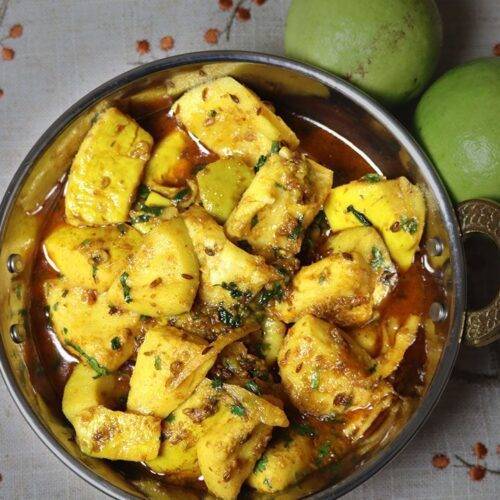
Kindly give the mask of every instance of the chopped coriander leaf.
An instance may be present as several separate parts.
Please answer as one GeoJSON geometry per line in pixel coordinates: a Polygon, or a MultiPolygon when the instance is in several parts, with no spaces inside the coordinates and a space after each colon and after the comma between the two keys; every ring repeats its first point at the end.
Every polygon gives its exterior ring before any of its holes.
{"type": "Polygon", "coordinates": [[[331,447],[330,442],[327,441],[321,445],[318,451],[318,454],[315,461],[317,466],[321,466],[323,463],[324,459],[328,457],[330,455],[330,451],[331,447]]]}
{"type": "Polygon", "coordinates": [[[268,458],[266,455],[263,455],[256,463],[254,467],[254,472],[264,472],[267,466],[268,458]]]}
{"type": "Polygon", "coordinates": [[[362,180],[370,183],[374,183],[378,182],[382,180],[382,176],[376,173],[367,173],[369,174],[365,174],[361,179],[362,180]]]}
{"type": "Polygon", "coordinates": [[[208,111],[208,115],[210,118],[214,118],[217,114],[217,111],[214,109],[208,111]]]}
{"type": "Polygon", "coordinates": [[[318,451],[318,458],[322,459],[326,457],[330,452],[330,448],[331,446],[329,441],[327,441],[321,445],[318,451]]]}
{"type": "Polygon", "coordinates": [[[118,224],[118,226],[117,227],[120,233],[120,235],[122,235],[126,234],[128,228],[127,228],[126,224],[125,224],[121,223],[123,224],[118,224]]]}
{"type": "Polygon", "coordinates": [[[97,374],[92,378],[98,378],[105,375],[109,374],[108,369],[101,365],[95,358],[88,355],[81,347],[70,341],[66,341],[65,344],[72,348],[76,351],[87,361],[89,365],[97,374]]]}
{"type": "Polygon", "coordinates": [[[63,328],[62,330],[64,335],[67,335],[69,331],[67,327],[63,327],[63,328]]]}
{"type": "Polygon", "coordinates": [[[255,381],[251,380],[250,380],[245,383],[244,387],[251,392],[252,392],[257,395],[260,395],[261,393],[260,387],[258,385],[255,381]]]}
{"type": "Polygon", "coordinates": [[[371,374],[375,372],[377,368],[377,364],[375,362],[373,365],[368,368],[368,372],[371,374]]]}
{"type": "Polygon", "coordinates": [[[256,213],[252,218],[251,221],[251,228],[253,228],[257,225],[259,221],[258,216],[256,213]]]}
{"type": "Polygon", "coordinates": [[[64,289],[61,295],[63,298],[67,296],[69,292],[69,290],[68,289],[64,289]]]}
{"type": "Polygon", "coordinates": [[[154,359],[154,367],[156,370],[160,370],[162,365],[160,356],[156,355],[154,359]]]}
{"type": "Polygon", "coordinates": [[[237,283],[232,282],[226,283],[227,282],[222,282],[221,287],[226,290],[229,291],[232,298],[238,298],[242,296],[244,294],[238,288],[236,284],[237,283]]]}
{"type": "Polygon", "coordinates": [[[164,207],[154,206],[149,206],[143,205],[141,208],[142,211],[157,217],[161,216],[164,210],[164,207]]]}
{"type": "Polygon", "coordinates": [[[141,214],[136,217],[134,217],[129,221],[133,224],[149,222],[151,220],[153,216],[150,214],[141,214]]]}
{"type": "Polygon", "coordinates": [[[113,339],[112,337],[111,344],[112,350],[119,350],[122,346],[121,341],[119,337],[114,337],[113,339]]]}
{"type": "Polygon", "coordinates": [[[55,302],[52,307],[53,311],[57,311],[59,306],[59,302],[55,302]]]}
{"type": "Polygon", "coordinates": [[[218,378],[214,378],[211,383],[212,388],[217,390],[222,388],[223,387],[223,383],[222,379],[218,378]]]}
{"type": "Polygon", "coordinates": [[[317,390],[319,387],[319,375],[316,371],[312,373],[311,378],[311,387],[313,390],[317,390]]]}
{"type": "Polygon", "coordinates": [[[263,289],[260,293],[257,301],[260,306],[266,306],[273,298],[279,301],[283,298],[284,294],[281,284],[278,282],[274,282],[271,289],[263,289]]]}
{"type": "Polygon", "coordinates": [[[272,487],[270,482],[268,478],[265,478],[263,481],[263,482],[267,487],[271,489],[272,487]]]}
{"type": "Polygon", "coordinates": [[[231,328],[236,328],[240,327],[243,323],[243,318],[238,314],[233,314],[228,311],[223,307],[219,307],[217,311],[219,321],[225,325],[231,328]]]}
{"type": "Polygon", "coordinates": [[[371,262],[370,260],[370,265],[373,269],[377,270],[383,267],[384,263],[384,259],[383,255],[381,251],[378,247],[374,246],[373,246],[371,251],[372,257],[371,262]]]}
{"type": "Polygon", "coordinates": [[[266,381],[269,379],[269,375],[268,372],[264,371],[261,371],[257,369],[253,369],[249,371],[251,372],[250,373],[253,378],[258,378],[262,380],[266,381]]]}
{"type": "Polygon", "coordinates": [[[278,141],[273,141],[271,146],[270,153],[271,154],[275,154],[279,152],[281,148],[281,143],[278,141]]]}
{"type": "Polygon", "coordinates": [[[151,191],[149,187],[147,185],[141,184],[138,189],[137,195],[139,199],[145,199],[147,198],[151,191]]]}
{"type": "Polygon", "coordinates": [[[175,419],[175,414],[173,413],[170,414],[163,420],[167,423],[172,423],[175,419]]]}
{"type": "Polygon", "coordinates": [[[150,317],[152,316],[143,315],[141,314],[139,318],[139,320],[142,322],[147,321],[152,318],[150,317]]]}
{"type": "Polygon", "coordinates": [[[241,405],[236,405],[236,404],[231,406],[231,413],[238,416],[242,417],[246,415],[246,411],[244,407],[241,405]]]}
{"type": "Polygon", "coordinates": [[[98,266],[95,264],[92,265],[92,266],[92,277],[94,281],[95,283],[97,279],[97,277],[98,266]]]}
{"type": "Polygon", "coordinates": [[[128,303],[132,302],[132,298],[130,294],[131,290],[130,286],[127,283],[128,277],[129,277],[128,273],[124,272],[120,277],[120,281],[123,291],[124,299],[126,303],[128,303]]]}
{"type": "Polygon", "coordinates": [[[285,186],[282,184],[278,182],[276,182],[275,181],[274,186],[279,189],[286,190],[285,186]]]}
{"type": "Polygon", "coordinates": [[[302,224],[303,218],[298,216],[296,225],[292,231],[289,235],[289,239],[296,241],[298,238],[302,232],[302,224]]]}
{"type": "Polygon", "coordinates": [[[255,174],[256,173],[260,170],[260,169],[266,162],[268,157],[265,155],[261,155],[258,160],[254,167],[255,174]]]}
{"type": "Polygon", "coordinates": [[[417,232],[418,226],[418,222],[416,218],[414,217],[410,218],[403,216],[401,219],[401,228],[406,232],[410,234],[414,234],[417,232]]]}
{"type": "Polygon", "coordinates": [[[349,205],[346,211],[351,213],[360,221],[362,225],[367,226],[372,226],[372,224],[370,220],[361,212],[357,211],[353,206],[354,205],[349,205]]]}
{"type": "Polygon", "coordinates": [[[312,438],[316,437],[317,433],[313,427],[305,423],[301,424],[295,424],[293,427],[294,429],[298,434],[312,438]]]}
{"type": "Polygon", "coordinates": [[[80,246],[88,246],[91,242],[92,240],[89,238],[88,238],[84,240],[80,243],[80,246]]]}
{"type": "Polygon", "coordinates": [[[174,203],[178,203],[191,193],[191,189],[189,187],[185,187],[187,188],[182,189],[176,193],[176,194],[172,199],[172,200],[174,203]]]}

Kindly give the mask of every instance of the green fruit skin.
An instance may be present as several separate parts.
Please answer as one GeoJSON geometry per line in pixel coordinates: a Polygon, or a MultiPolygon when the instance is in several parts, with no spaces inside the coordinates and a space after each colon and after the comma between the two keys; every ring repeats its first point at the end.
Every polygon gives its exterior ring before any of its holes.
{"type": "Polygon", "coordinates": [[[422,97],[415,112],[414,123],[416,134],[440,173],[444,181],[456,202],[479,197],[500,201],[500,58],[486,58],[474,61],[450,70],[433,84],[422,97]]]}
{"type": "Polygon", "coordinates": [[[442,27],[438,10],[433,0],[293,0],[289,10],[285,33],[285,49],[288,56],[314,64],[345,78],[388,106],[392,106],[405,102],[418,95],[424,88],[434,72],[439,56],[442,37],[442,27]]]}

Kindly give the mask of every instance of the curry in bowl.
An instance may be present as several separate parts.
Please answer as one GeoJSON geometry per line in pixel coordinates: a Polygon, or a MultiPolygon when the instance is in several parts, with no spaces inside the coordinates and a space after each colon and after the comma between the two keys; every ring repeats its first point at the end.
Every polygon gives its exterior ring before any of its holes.
{"type": "Polygon", "coordinates": [[[429,305],[442,293],[428,268],[419,242],[425,229],[426,209],[423,192],[405,177],[389,179],[371,162],[329,132],[284,109],[279,111],[232,77],[222,77],[193,88],[165,107],[141,112],[112,106],[97,114],[68,171],[39,214],[45,218],[45,229],[34,266],[30,318],[38,348],[63,412],[74,429],[76,442],[84,454],[110,461],[125,474],[145,474],[167,484],[179,485],[229,500],[244,494],[281,492],[319,469],[345,475],[366,454],[390,441],[412,413],[430,381],[440,356],[443,339],[427,316],[429,305]]]}

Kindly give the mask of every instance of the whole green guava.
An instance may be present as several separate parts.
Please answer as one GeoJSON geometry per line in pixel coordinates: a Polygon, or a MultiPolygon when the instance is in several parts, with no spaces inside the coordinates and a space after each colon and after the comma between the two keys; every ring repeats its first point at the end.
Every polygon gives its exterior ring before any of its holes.
{"type": "Polygon", "coordinates": [[[285,33],[285,49],[288,56],[319,66],[346,79],[387,105],[396,105],[409,100],[419,94],[429,81],[435,69],[439,55],[442,37],[442,29],[439,13],[433,0],[293,0],[289,9],[285,33]]]}
{"type": "Polygon", "coordinates": [[[414,118],[416,134],[436,166],[453,197],[458,202],[471,198],[484,197],[499,201],[500,195],[500,58],[486,58],[473,61],[449,71],[434,83],[422,97],[417,107],[414,118]]]}

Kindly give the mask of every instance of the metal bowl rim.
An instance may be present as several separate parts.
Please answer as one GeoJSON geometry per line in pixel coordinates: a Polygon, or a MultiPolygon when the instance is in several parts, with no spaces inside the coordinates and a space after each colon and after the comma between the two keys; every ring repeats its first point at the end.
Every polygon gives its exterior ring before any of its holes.
{"type": "MultiPolygon", "coordinates": [[[[440,363],[429,388],[416,410],[397,437],[366,464],[338,483],[308,497],[320,500],[342,496],[360,485],[386,465],[408,444],[425,422],[438,401],[449,379],[458,353],[464,323],[466,286],[464,258],[458,223],[449,197],[431,162],[406,129],[371,97],[340,78],[317,68],[285,57],[256,52],[220,50],[189,53],[157,60],[143,65],[116,76],[85,95],[53,122],[31,149],[21,163],[7,189],[0,205],[0,242],[3,241],[6,225],[15,200],[34,162],[65,127],[83,111],[98,101],[131,82],[163,70],[190,65],[223,62],[249,62],[280,67],[309,77],[338,92],[362,108],[384,125],[408,152],[425,178],[427,184],[436,198],[450,241],[450,260],[455,281],[453,315],[450,319],[450,331],[440,363]]],[[[0,341],[0,370],[9,392],[26,421],[41,440],[61,462],[87,482],[105,494],[118,499],[131,499],[135,497],[114,486],[84,465],[63,449],[53,435],[49,432],[28,403],[17,385],[9,364],[3,344],[0,341]]]]}

